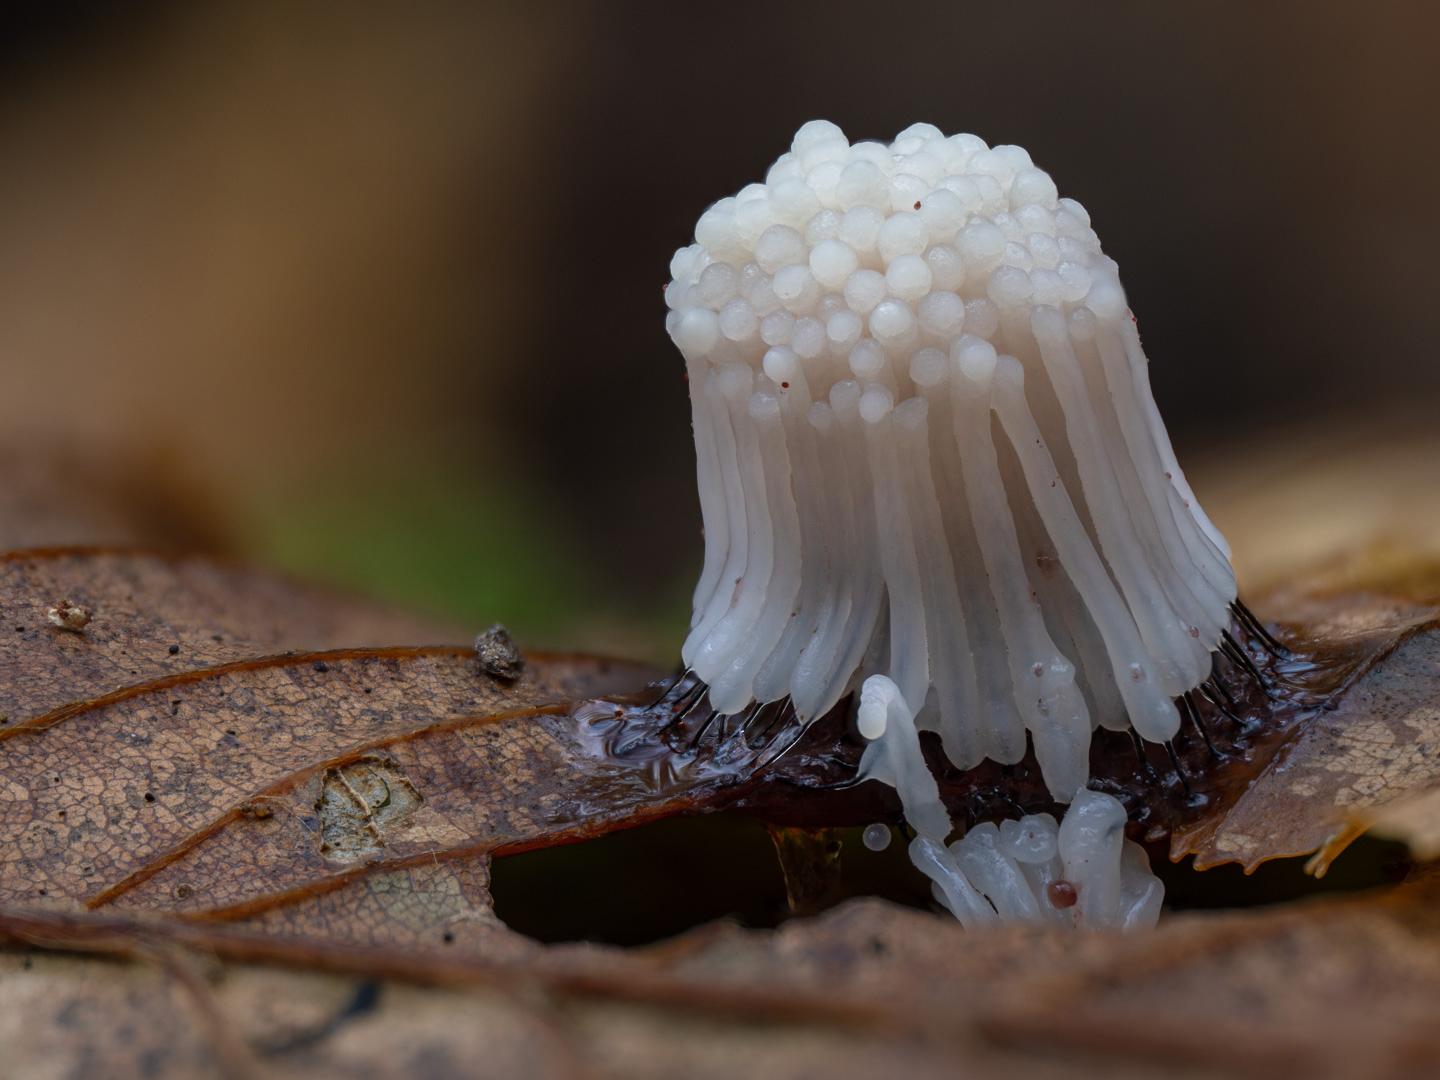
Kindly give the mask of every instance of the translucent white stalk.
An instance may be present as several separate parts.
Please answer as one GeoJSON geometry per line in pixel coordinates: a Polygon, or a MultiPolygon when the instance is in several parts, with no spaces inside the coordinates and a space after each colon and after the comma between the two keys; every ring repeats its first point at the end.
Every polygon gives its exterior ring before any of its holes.
{"type": "Polygon", "coordinates": [[[1122,844],[1120,875],[1120,899],[1113,925],[1127,931],[1153,928],[1160,916],[1164,895],[1164,884],[1153,875],[1145,849],[1138,844],[1128,840],[1122,844]]]}
{"type": "Polygon", "coordinates": [[[1086,790],[1077,794],[1060,825],[1058,847],[1068,881],[1072,883],[1083,902],[1076,905],[1080,928],[1096,928],[1113,925],[1120,907],[1121,891],[1120,863],[1126,817],[1123,807],[1112,797],[1086,790]]]}
{"type": "Polygon", "coordinates": [[[866,424],[866,437],[874,489],[880,563],[889,599],[890,675],[906,699],[923,703],[929,683],[928,646],[916,543],[907,502],[890,392],[878,384],[870,384],[860,402],[860,412],[866,424]]]}
{"type": "MultiPolygon", "coordinates": [[[[1190,490],[1163,429],[1144,368],[1137,372],[1134,365],[1135,355],[1143,359],[1134,323],[1127,319],[1118,329],[1106,327],[1107,332],[1097,334],[1096,339],[1107,364],[1107,373],[1114,371],[1115,384],[1125,388],[1122,422],[1131,427],[1142,427],[1150,435],[1146,456],[1150,464],[1146,474],[1163,476],[1165,503],[1184,541],[1191,560],[1201,570],[1222,604],[1228,606],[1236,591],[1235,575],[1229,561],[1229,547],[1210,521],[1190,490]],[[1117,340],[1127,359],[1123,374],[1113,344],[1117,340]]],[[[1133,437],[1137,446],[1146,446],[1137,434],[1133,437]]]]}
{"type": "Polygon", "coordinates": [[[990,391],[996,360],[993,348],[976,345],[961,352],[953,385],[954,427],[972,516],[1008,652],[1008,661],[1019,718],[1030,731],[1047,785],[1059,800],[1067,800],[1088,778],[1089,715],[1074,679],[1074,667],[1051,642],[1024,568],[990,433],[990,391]]]}
{"type": "Polygon", "coordinates": [[[1147,364],[1134,323],[1129,321],[1127,308],[1125,319],[1117,323],[1112,319],[1112,325],[1117,325],[1131,363],[1133,384],[1136,390],[1136,400],[1140,403],[1146,424],[1150,428],[1154,442],[1160,453],[1168,480],[1180,495],[1187,513],[1194,519],[1228,564],[1231,554],[1230,546],[1220,531],[1214,526],[1188,484],[1176,458],[1153,395],[1148,378],[1147,364]]]}
{"type": "Polygon", "coordinates": [[[1032,497],[1062,560],[1098,629],[1116,675],[1116,684],[1132,724],[1143,736],[1158,742],[1170,739],[1178,729],[1181,717],[1154,668],[1133,620],[1078,517],[1028,407],[1023,393],[1024,373],[1018,363],[997,364],[994,380],[993,406],[1022,465],[1032,497]]]}
{"type": "MultiPolygon", "coordinates": [[[[818,456],[816,432],[807,415],[812,402],[805,372],[792,351],[767,364],[767,374],[777,385],[775,393],[779,402],[786,446],[794,448],[790,456],[791,484],[798,513],[799,551],[813,554],[801,562],[799,588],[792,601],[793,615],[787,620],[780,640],[770,652],[754,682],[752,693],[756,700],[769,701],[789,697],[794,669],[801,651],[815,639],[830,590],[826,584],[836,565],[828,550],[827,530],[831,527],[825,507],[828,484],[818,456]]],[[[773,348],[767,357],[778,352],[773,348]]]]}
{"type": "MultiPolygon", "coordinates": [[[[1012,499],[1011,506],[1022,551],[1031,556],[1025,563],[1032,589],[1040,599],[1047,629],[1062,654],[1076,662],[1075,676],[1094,727],[1102,725],[1123,731],[1130,726],[1124,703],[1116,688],[1114,672],[1095,623],[1064,567],[1031,498],[1012,499]]],[[[1001,460],[1007,492],[1029,492],[1019,460],[1012,454],[1001,460]]]]}
{"type": "Polygon", "coordinates": [[[772,571],[765,588],[758,613],[750,629],[734,651],[725,670],[708,678],[711,706],[721,713],[737,713],[754,701],[753,686],[757,673],[778,643],[793,615],[795,599],[800,583],[800,526],[792,489],[790,463],[781,418],[781,407],[772,387],[753,393],[746,407],[756,430],[757,445],[764,464],[766,517],[770,525],[772,542],[772,571]]]}
{"type": "Polygon", "coordinates": [[[1103,367],[1103,376],[1116,407],[1111,412],[1124,440],[1124,451],[1111,454],[1113,458],[1127,462],[1132,477],[1143,488],[1146,507],[1163,543],[1167,568],[1180,579],[1202,608],[1195,622],[1205,641],[1217,640],[1228,619],[1228,606],[1236,591],[1233,571],[1194,519],[1187,514],[1177,519],[1172,508],[1172,500],[1178,494],[1167,479],[1159,450],[1144,419],[1143,404],[1137,399],[1123,345],[1118,335],[1099,333],[1079,348],[1093,347],[1103,367]]]}
{"type": "Polygon", "coordinates": [[[958,597],[965,614],[967,633],[975,670],[978,706],[956,732],[942,725],[941,732],[950,760],[961,767],[971,767],[985,756],[1008,763],[1017,760],[1024,752],[1023,720],[1016,722],[1016,703],[1008,667],[1008,650],[994,602],[971,515],[955,436],[949,379],[932,395],[937,413],[947,417],[943,431],[933,432],[931,442],[936,478],[942,478],[946,495],[941,501],[942,520],[951,549],[958,597]]]}
{"type": "Polygon", "coordinates": [[[930,678],[935,688],[939,730],[961,744],[960,760],[977,760],[983,756],[985,744],[978,726],[981,714],[972,653],[964,615],[930,465],[926,401],[922,397],[903,404],[894,414],[901,458],[912,464],[902,472],[906,503],[914,509],[912,524],[916,540],[917,562],[931,663],[930,678]]]}
{"type": "MultiPolygon", "coordinates": [[[[1149,435],[1129,398],[1127,369],[1118,389],[1113,388],[1112,355],[1104,357],[1094,337],[1079,338],[1073,318],[1068,321],[1070,339],[1093,402],[1100,401],[1103,407],[1094,408],[1108,462],[1124,500],[1129,523],[1171,606],[1187,631],[1208,641],[1219,639],[1228,602],[1221,602],[1186,551],[1164,493],[1165,485],[1149,435]],[[1125,403],[1134,422],[1126,425],[1125,403]]],[[[1118,353],[1121,366],[1128,369],[1122,352],[1118,353]]]]}
{"type": "Polygon", "coordinates": [[[820,652],[816,662],[829,660],[812,715],[822,715],[848,691],[852,680],[873,640],[885,592],[880,560],[874,493],[864,438],[864,422],[859,413],[860,389],[853,380],[841,380],[831,388],[830,403],[841,435],[856,529],[855,562],[850,568],[855,598],[832,653],[820,652]]]}
{"type": "Polygon", "coordinates": [[[1069,909],[1057,907],[1050,898],[1049,887],[1051,883],[1064,880],[1064,868],[1058,853],[1058,824],[1050,814],[1038,814],[1002,822],[999,827],[1000,850],[1013,859],[1029,887],[1046,922],[1064,928],[1073,929],[1075,921],[1069,909]]]}
{"type": "Polygon", "coordinates": [[[854,564],[858,556],[857,524],[851,483],[836,415],[828,402],[814,402],[807,411],[807,421],[815,432],[818,461],[825,476],[824,485],[823,557],[820,563],[821,580],[812,587],[807,581],[801,588],[820,588],[820,606],[813,635],[803,643],[790,675],[790,693],[797,715],[803,720],[812,719],[826,688],[824,680],[833,666],[836,647],[850,615],[854,598],[854,577],[841,569],[854,564]]]}
{"type": "Polygon", "coordinates": [[[744,364],[732,363],[721,369],[720,382],[732,428],[735,432],[737,472],[740,479],[746,534],[740,550],[744,560],[732,604],[712,629],[703,637],[688,665],[709,684],[725,670],[753,631],[764,604],[774,562],[774,536],[759,435],[748,406],[754,375],[744,364]]]}
{"type": "MultiPolygon", "coordinates": [[[[965,670],[956,672],[961,691],[952,705],[937,683],[937,727],[948,758],[963,769],[976,765],[992,751],[990,732],[998,726],[990,718],[991,709],[1002,716],[1012,709],[1008,678],[1003,671],[1003,646],[993,608],[977,598],[989,592],[987,584],[972,568],[982,565],[970,523],[952,425],[949,357],[943,365],[917,381],[927,398],[926,426],[929,436],[930,480],[938,513],[939,537],[944,539],[956,611],[945,611],[942,600],[936,599],[935,619],[955,619],[964,629],[963,648],[957,643],[956,650],[968,652],[971,687],[968,697],[964,688],[965,670]]],[[[936,588],[943,593],[945,585],[944,569],[936,568],[936,588]]],[[[960,642],[959,632],[937,627],[937,634],[951,633],[960,642]]],[[[936,663],[936,675],[944,665],[936,663]]]]}
{"type": "Polygon", "coordinates": [[[910,843],[909,852],[912,863],[929,877],[938,889],[941,901],[967,930],[975,930],[996,925],[1001,920],[994,909],[955,863],[953,855],[941,844],[925,836],[918,836],[910,843]]]}
{"type": "MultiPolygon", "coordinates": [[[[725,557],[719,577],[703,609],[697,608],[691,631],[682,650],[682,657],[687,664],[693,664],[695,654],[733,604],[746,569],[748,530],[745,514],[744,484],[740,469],[737,438],[721,382],[720,372],[712,367],[705,378],[702,404],[708,406],[717,453],[716,464],[724,501],[727,526],[724,542],[725,557]]],[[[707,535],[707,547],[712,543],[707,535]]]]}
{"type": "Polygon", "coordinates": [[[1052,308],[1038,307],[1032,313],[1032,329],[1065,416],[1067,436],[1074,450],[1087,505],[1100,538],[1101,550],[1118,583],[1146,643],[1167,692],[1173,698],[1202,680],[1209,666],[1208,649],[1189,634],[1189,629],[1170,607],[1152,565],[1140,549],[1137,536],[1126,519],[1125,504],[1103,450],[1098,425],[1080,379],[1080,369],[1062,317],[1052,308]]]}
{"type": "Polygon", "coordinates": [[[999,830],[995,824],[986,822],[974,827],[960,840],[949,847],[958,867],[991,902],[1002,919],[1013,922],[1040,922],[1043,918],[1040,901],[1015,860],[1001,848],[999,830]]]}
{"type": "Polygon", "coordinates": [[[915,710],[908,705],[896,683],[882,674],[866,679],[861,691],[857,720],[860,733],[870,741],[861,760],[860,771],[863,776],[880,780],[895,788],[900,796],[907,820],[918,833],[942,845],[951,830],[951,823],[939,795],[938,785],[925,763],[914,723],[915,710]]]}
{"type": "Polygon", "coordinates": [[[730,542],[725,483],[721,462],[723,453],[717,437],[715,408],[718,391],[713,384],[714,373],[709,364],[692,366],[689,378],[694,433],[697,451],[697,481],[706,540],[705,562],[693,595],[691,627],[695,626],[704,615],[720,581],[728,557],[730,542]]]}

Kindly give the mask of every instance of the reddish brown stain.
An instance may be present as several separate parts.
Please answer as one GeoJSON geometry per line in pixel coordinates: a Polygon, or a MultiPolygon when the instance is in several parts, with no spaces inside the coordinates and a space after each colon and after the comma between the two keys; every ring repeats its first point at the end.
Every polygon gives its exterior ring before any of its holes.
{"type": "Polygon", "coordinates": [[[1062,879],[1058,879],[1049,883],[1046,888],[1047,897],[1053,908],[1060,909],[1066,909],[1075,905],[1078,900],[1078,894],[1075,886],[1071,883],[1062,879]]]}

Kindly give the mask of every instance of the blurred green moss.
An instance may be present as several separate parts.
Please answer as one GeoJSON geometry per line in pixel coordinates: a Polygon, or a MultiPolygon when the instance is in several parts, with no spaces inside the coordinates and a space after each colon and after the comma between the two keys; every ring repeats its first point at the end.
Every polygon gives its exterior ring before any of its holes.
{"type": "Polygon", "coordinates": [[[475,628],[501,621],[527,647],[596,651],[669,665],[675,661],[688,622],[690,579],[659,581],[643,596],[618,595],[584,559],[585,535],[543,504],[503,484],[484,484],[471,475],[397,470],[272,493],[250,518],[249,555],[290,573],[475,628]]]}

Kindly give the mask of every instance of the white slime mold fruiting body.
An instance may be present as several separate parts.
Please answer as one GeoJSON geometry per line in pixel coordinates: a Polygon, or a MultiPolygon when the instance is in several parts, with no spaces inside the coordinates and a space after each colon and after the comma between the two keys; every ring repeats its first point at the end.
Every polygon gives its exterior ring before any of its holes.
{"type": "Polygon", "coordinates": [[[858,719],[861,734],[870,740],[861,763],[861,776],[886,781],[899,791],[906,819],[917,833],[908,850],[913,863],[932,879],[936,898],[968,928],[1015,922],[1047,924],[1069,929],[1149,929],[1158,921],[1164,886],[1151,872],[1143,847],[1124,838],[1126,816],[1123,806],[1111,796],[1090,790],[1077,791],[1059,827],[1048,813],[975,826],[962,838],[946,847],[950,823],[933,776],[925,766],[912,716],[894,682],[884,675],[872,675],[862,687],[858,719]]]}
{"type": "Polygon", "coordinates": [[[802,722],[822,716],[868,674],[885,673],[919,727],[937,731],[954,765],[1019,761],[1029,736],[1051,794],[1066,802],[1086,785],[1091,727],[1132,727],[1149,741],[1169,740],[1181,719],[1172,700],[1207,675],[1236,593],[1227,547],[1185,484],[1152,399],[1144,357],[1114,262],[1103,254],[1084,208],[1065,198],[1023,150],[914,124],[890,143],[850,143],[835,125],[818,120],[802,127],[766,179],[709,208],[671,264],[667,328],[687,361],[707,550],[682,659],[709,686],[711,706],[723,714],[788,696],[802,722]]]}

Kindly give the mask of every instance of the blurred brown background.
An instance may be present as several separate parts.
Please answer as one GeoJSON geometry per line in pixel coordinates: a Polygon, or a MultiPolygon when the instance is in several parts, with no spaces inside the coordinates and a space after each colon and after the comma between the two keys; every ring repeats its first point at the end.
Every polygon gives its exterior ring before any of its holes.
{"type": "Polygon", "coordinates": [[[1022,146],[1090,211],[1141,318],[1158,398],[1186,463],[1202,479],[1214,459],[1264,464],[1289,421],[1332,415],[1385,416],[1398,400],[1422,430],[1439,387],[1440,140],[1440,6],[1427,2],[1006,3],[411,3],[323,0],[100,3],[63,0],[0,21],[0,429],[21,458],[64,450],[185,491],[220,543],[234,551],[469,621],[504,619],[529,643],[585,646],[667,660],[676,652],[700,550],[684,382],[662,326],[667,260],[707,203],[761,176],[802,121],[824,115],[855,137],[888,137],[916,119],[1022,146]]]}

